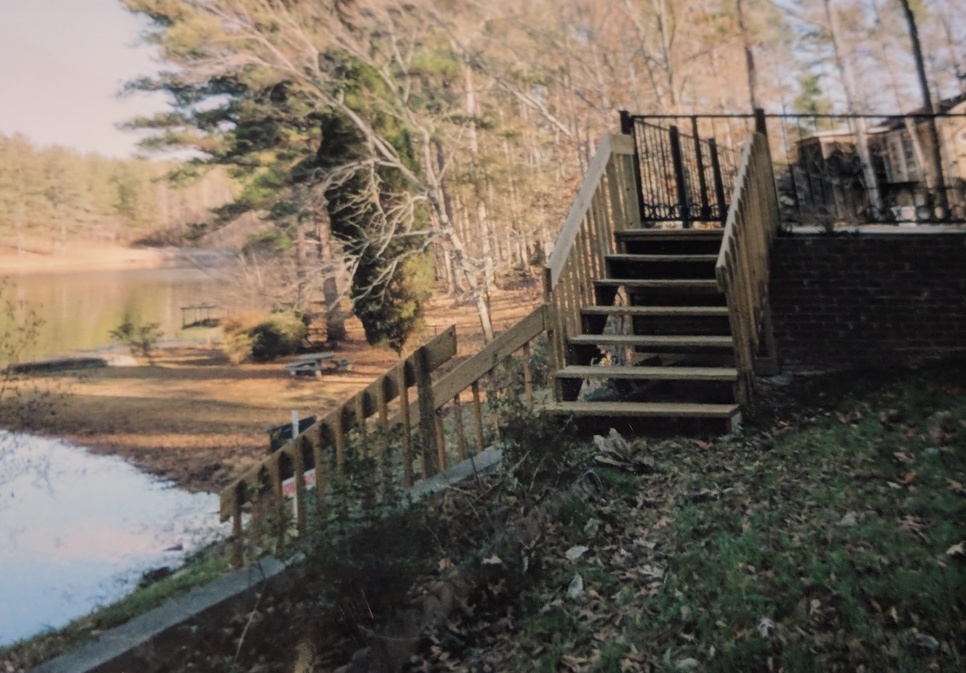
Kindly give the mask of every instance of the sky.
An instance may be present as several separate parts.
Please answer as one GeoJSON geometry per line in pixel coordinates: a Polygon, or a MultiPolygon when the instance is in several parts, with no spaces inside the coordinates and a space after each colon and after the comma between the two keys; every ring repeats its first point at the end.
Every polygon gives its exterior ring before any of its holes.
{"type": "Polygon", "coordinates": [[[137,45],[140,33],[148,26],[146,21],[127,12],[118,0],[0,0],[0,132],[8,136],[18,132],[26,136],[37,146],[59,145],[112,157],[133,156],[138,134],[117,129],[116,125],[135,116],[164,110],[164,95],[134,94],[121,99],[116,95],[127,80],[157,72],[159,66],[150,47],[137,45]]]}

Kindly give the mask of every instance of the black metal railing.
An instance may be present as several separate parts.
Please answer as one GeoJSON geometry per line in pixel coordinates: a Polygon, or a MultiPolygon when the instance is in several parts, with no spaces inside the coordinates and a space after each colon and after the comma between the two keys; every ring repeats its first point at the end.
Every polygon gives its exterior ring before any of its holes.
{"type": "Polygon", "coordinates": [[[717,222],[725,218],[737,168],[737,154],[746,133],[754,128],[768,137],[784,226],[817,225],[828,227],[872,223],[966,223],[966,112],[885,116],[768,114],[721,115],[621,115],[622,131],[635,136],[642,222],[678,221],[686,228],[694,221],[717,222]],[[932,137],[938,138],[939,152],[932,137]]]}
{"type": "Polygon", "coordinates": [[[744,133],[733,145],[730,136],[722,147],[716,137],[703,135],[701,126],[697,117],[683,118],[683,124],[673,123],[665,125],[641,116],[634,116],[621,112],[622,133],[634,136],[636,157],[635,170],[639,185],[641,218],[647,222],[679,222],[687,229],[696,221],[723,223],[727,215],[728,205],[740,161],[740,148],[744,133]]]}

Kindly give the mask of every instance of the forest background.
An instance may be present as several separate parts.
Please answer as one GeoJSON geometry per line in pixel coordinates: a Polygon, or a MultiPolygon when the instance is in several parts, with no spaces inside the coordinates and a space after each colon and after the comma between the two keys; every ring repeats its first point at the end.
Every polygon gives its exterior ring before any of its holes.
{"type": "Polygon", "coordinates": [[[966,9],[959,0],[535,0],[523,3],[504,0],[120,0],[129,10],[152,20],[143,40],[155,46],[164,69],[160,75],[129,83],[129,91],[163,91],[171,101],[169,112],[130,121],[130,127],[154,131],[142,145],[146,157],[157,152],[168,160],[120,160],[33,145],[22,136],[0,137],[0,242],[22,249],[39,246],[54,254],[89,241],[237,248],[246,267],[247,296],[259,296],[270,308],[325,315],[329,337],[338,338],[350,302],[370,341],[401,349],[417,324],[431,285],[474,302],[485,336],[491,336],[488,291],[505,280],[527,274],[544,260],[601,133],[616,126],[620,108],[640,114],[779,112],[812,113],[898,113],[924,105],[910,29],[918,32],[925,77],[933,102],[966,94],[966,9]]]}

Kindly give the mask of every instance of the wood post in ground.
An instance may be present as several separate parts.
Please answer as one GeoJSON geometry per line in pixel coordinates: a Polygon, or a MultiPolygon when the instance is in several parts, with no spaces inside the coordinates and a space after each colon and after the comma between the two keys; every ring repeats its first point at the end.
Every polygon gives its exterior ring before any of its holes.
{"type": "Polygon", "coordinates": [[[422,439],[425,445],[422,447],[423,479],[437,472],[437,440],[436,419],[433,389],[430,377],[428,354],[425,347],[421,347],[416,351],[414,365],[420,418],[419,423],[422,439]]]}

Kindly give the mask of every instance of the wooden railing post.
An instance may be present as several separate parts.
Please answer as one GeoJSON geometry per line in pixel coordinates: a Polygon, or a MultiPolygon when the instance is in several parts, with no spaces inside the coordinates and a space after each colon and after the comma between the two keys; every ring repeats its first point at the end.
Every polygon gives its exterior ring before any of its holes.
{"type": "Polygon", "coordinates": [[[636,204],[637,218],[638,225],[643,221],[644,207],[640,160],[633,119],[627,110],[620,110],[620,118],[621,134],[630,136],[633,140],[634,144],[634,150],[632,155],[632,174],[634,179],[635,197],[632,203],[636,204]]]}
{"type": "Polygon", "coordinates": [[[482,421],[482,408],[479,381],[477,380],[472,383],[471,387],[472,391],[473,403],[474,430],[477,447],[477,452],[482,452],[485,448],[485,444],[482,421]]]}
{"type": "Polygon", "coordinates": [[[307,532],[305,465],[304,457],[306,448],[309,448],[309,441],[307,435],[303,435],[294,442],[293,468],[295,483],[295,498],[297,531],[300,536],[307,532]]]}
{"type": "Polygon", "coordinates": [[[727,220],[729,207],[726,202],[726,198],[717,145],[714,139],[708,140],[712,166],[712,170],[716,200],[718,205],[720,221],[724,227],[727,220]]]}
{"type": "Polygon", "coordinates": [[[245,545],[244,534],[242,524],[242,510],[245,486],[243,482],[239,482],[234,489],[234,500],[232,504],[232,549],[231,566],[237,568],[241,567],[244,563],[244,553],[245,545]]]}
{"type": "Polygon", "coordinates": [[[403,432],[404,442],[403,451],[404,487],[411,487],[413,483],[412,463],[413,459],[412,450],[412,428],[410,414],[410,405],[408,381],[407,375],[408,363],[404,361],[398,372],[399,401],[400,405],[400,414],[403,426],[403,432]]]}
{"type": "Polygon", "coordinates": [[[420,347],[416,352],[414,365],[419,411],[420,416],[419,423],[421,435],[424,445],[421,452],[422,459],[423,479],[434,474],[438,470],[437,455],[438,447],[435,408],[428,361],[428,357],[425,347],[420,347]]]}

